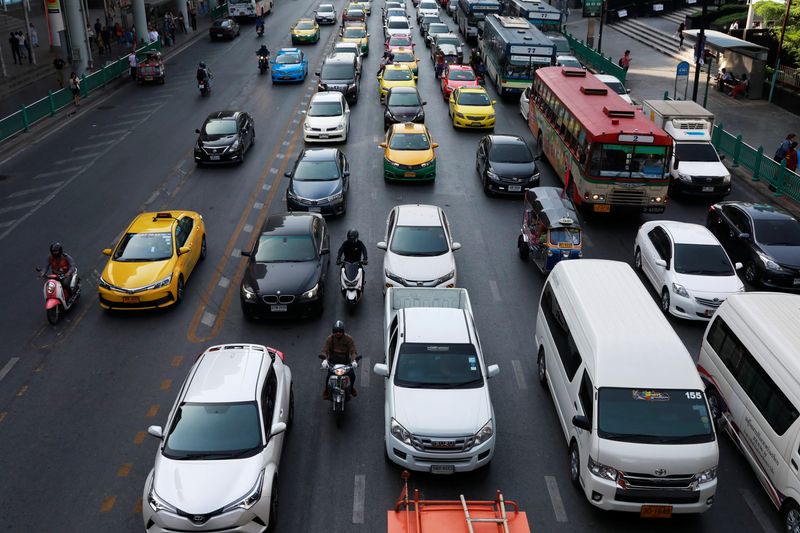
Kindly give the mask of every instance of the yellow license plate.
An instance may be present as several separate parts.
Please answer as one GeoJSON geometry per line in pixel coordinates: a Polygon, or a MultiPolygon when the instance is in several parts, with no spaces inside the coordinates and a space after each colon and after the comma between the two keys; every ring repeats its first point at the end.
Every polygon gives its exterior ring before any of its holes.
{"type": "Polygon", "coordinates": [[[640,512],[640,516],[644,518],[670,518],[672,514],[672,506],[662,505],[642,505],[640,512]]]}
{"type": "Polygon", "coordinates": [[[123,296],[122,301],[123,299],[123,303],[139,303],[141,299],[137,296],[123,296]]]}
{"type": "Polygon", "coordinates": [[[596,212],[606,212],[604,213],[610,212],[611,208],[611,206],[607,204],[595,204],[593,207],[593,211],[596,212]]]}
{"type": "Polygon", "coordinates": [[[571,243],[565,242],[559,242],[558,245],[559,248],[563,248],[570,249],[573,247],[571,243]]]}
{"type": "Polygon", "coordinates": [[[411,178],[416,177],[416,173],[412,172],[405,172],[404,175],[404,177],[411,178]]]}

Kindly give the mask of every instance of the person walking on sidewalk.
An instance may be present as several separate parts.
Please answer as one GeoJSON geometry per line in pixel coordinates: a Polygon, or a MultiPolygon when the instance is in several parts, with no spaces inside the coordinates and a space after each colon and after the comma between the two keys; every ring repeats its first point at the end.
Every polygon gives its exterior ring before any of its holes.
{"type": "Polygon", "coordinates": [[[19,47],[19,43],[14,32],[10,32],[9,44],[11,48],[14,64],[23,64],[20,56],[19,47]]]}
{"type": "Polygon", "coordinates": [[[190,10],[189,11],[189,16],[190,24],[192,28],[193,31],[197,31],[197,9],[193,3],[190,10]]]}
{"type": "Polygon", "coordinates": [[[679,44],[678,51],[681,51],[683,46],[684,38],[684,33],[683,33],[686,28],[685,22],[681,22],[679,25],[677,32],[677,35],[679,39],[679,44]]]}
{"type": "Polygon", "coordinates": [[[89,48],[91,53],[92,49],[93,44],[97,45],[96,37],[97,35],[91,25],[87,25],[87,36],[89,43],[89,48]]]}
{"type": "Polygon", "coordinates": [[[29,26],[29,32],[30,36],[31,44],[34,47],[39,47],[39,42],[38,33],[33,23],[31,22],[29,26]]]}
{"type": "Polygon", "coordinates": [[[797,167],[798,163],[798,155],[797,150],[798,142],[794,140],[791,144],[786,156],[786,168],[792,171],[792,172],[796,172],[797,167]]]}
{"type": "Polygon", "coordinates": [[[70,81],[69,79],[71,93],[72,92],[75,107],[80,105],[80,81],[76,73],[73,71],[70,76],[70,81]]]}
{"type": "Polygon", "coordinates": [[[787,155],[792,143],[795,142],[797,135],[794,133],[789,133],[786,137],[780,144],[775,153],[773,157],[774,161],[780,163],[787,155]]]}
{"type": "Polygon", "coordinates": [[[28,39],[25,35],[20,32],[22,40],[22,44],[26,52],[28,58],[29,64],[33,64],[33,57],[30,43],[28,39]]]}
{"type": "Polygon", "coordinates": [[[22,64],[22,59],[26,59],[28,54],[26,53],[25,42],[26,41],[21,31],[17,31],[16,36],[18,47],[19,54],[21,59],[20,64],[22,64]]]}
{"type": "Polygon", "coordinates": [[[621,67],[627,72],[629,68],[632,58],[630,54],[630,50],[625,50],[624,54],[620,59],[618,63],[620,67],[621,67]]]}
{"type": "Polygon", "coordinates": [[[136,81],[137,67],[137,60],[135,51],[131,51],[128,57],[130,76],[133,81],[136,81]]]}
{"type": "Polygon", "coordinates": [[[105,47],[105,51],[110,54],[111,53],[112,31],[110,26],[107,25],[103,27],[102,34],[103,40],[105,47]]]}

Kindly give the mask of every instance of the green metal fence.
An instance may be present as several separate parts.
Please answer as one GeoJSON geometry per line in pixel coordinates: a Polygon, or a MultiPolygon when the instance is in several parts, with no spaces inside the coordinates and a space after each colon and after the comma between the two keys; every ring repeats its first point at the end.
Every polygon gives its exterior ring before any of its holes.
{"type": "MultiPolygon", "coordinates": [[[[48,95],[28,105],[23,105],[20,110],[0,120],[0,142],[23,131],[28,131],[31,125],[47,117],[55,116],[56,112],[74,103],[70,89],[66,88],[53,92],[49,92],[48,95]]],[[[88,76],[82,76],[80,85],[82,98],[107,85],[111,81],[130,72],[127,56],[106,65],[88,76]]],[[[145,53],[152,50],[161,50],[161,45],[159,41],[142,47],[136,50],[137,57],[142,59],[145,53]]]]}
{"type": "Polygon", "coordinates": [[[627,72],[621,67],[612,58],[603,55],[569,33],[564,32],[576,57],[585,65],[589,66],[594,72],[612,75],[618,78],[624,84],[627,72]]]}

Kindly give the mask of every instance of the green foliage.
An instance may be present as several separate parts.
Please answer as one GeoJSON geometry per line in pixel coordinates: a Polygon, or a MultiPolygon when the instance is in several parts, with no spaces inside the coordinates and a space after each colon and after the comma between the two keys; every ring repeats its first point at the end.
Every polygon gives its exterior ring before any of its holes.
{"type": "Polygon", "coordinates": [[[710,22],[709,27],[712,29],[723,31],[727,31],[731,24],[735,21],[739,20],[739,27],[743,29],[746,23],[747,15],[747,10],[731,13],[718,17],[710,22]]]}
{"type": "MultiPolygon", "coordinates": [[[[772,1],[765,0],[755,4],[754,11],[758,17],[767,22],[772,21],[779,25],[782,23],[785,10],[785,4],[772,1]]],[[[797,10],[791,9],[792,13],[797,10]]]]}

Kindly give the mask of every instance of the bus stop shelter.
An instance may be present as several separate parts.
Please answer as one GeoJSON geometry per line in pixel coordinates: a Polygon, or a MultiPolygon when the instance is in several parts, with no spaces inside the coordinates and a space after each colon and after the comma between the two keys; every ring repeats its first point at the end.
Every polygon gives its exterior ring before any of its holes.
{"type": "MultiPolygon", "coordinates": [[[[763,88],[768,49],[760,45],[743,40],[715,30],[705,30],[705,49],[710,50],[717,59],[719,69],[725,68],[739,79],[742,73],[746,73],[749,81],[749,99],[761,99],[763,95],[763,88]]],[[[698,29],[693,29],[682,32],[697,41],[699,33],[698,29]]]]}

